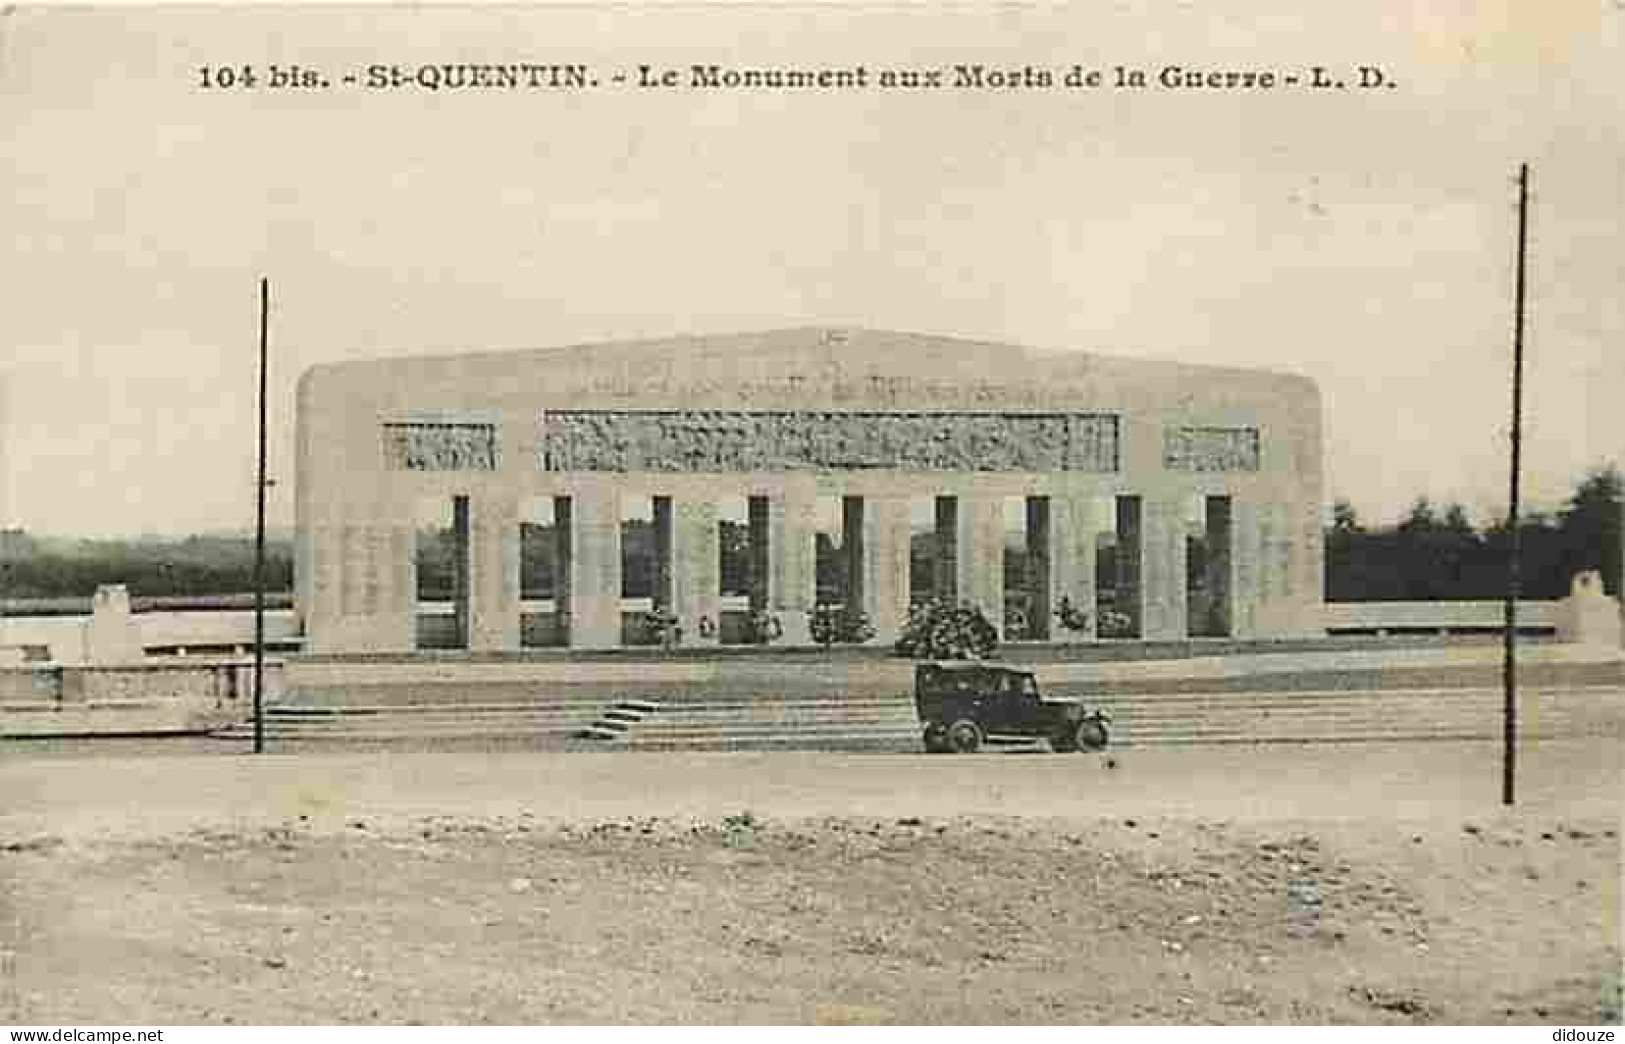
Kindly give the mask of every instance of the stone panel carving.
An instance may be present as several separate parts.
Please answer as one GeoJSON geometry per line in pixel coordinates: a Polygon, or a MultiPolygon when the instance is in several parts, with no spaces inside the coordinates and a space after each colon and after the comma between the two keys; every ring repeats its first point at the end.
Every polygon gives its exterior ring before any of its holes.
{"type": "Polygon", "coordinates": [[[983,472],[1117,472],[1119,465],[1119,427],[1117,415],[1065,412],[671,410],[550,410],[540,417],[537,468],[550,472],[763,472],[862,469],[983,472]]]}
{"type": "Polygon", "coordinates": [[[1253,427],[1171,427],[1164,430],[1164,465],[1167,470],[1197,472],[1258,471],[1260,467],[1260,439],[1258,429],[1253,427]]]}
{"type": "Polygon", "coordinates": [[[496,425],[492,423],[456,422],[385,422],[383,426],[386,459],[392,469],[428,471],[466,470],[495,471],[498,464],[498,445],[496,425]]]}

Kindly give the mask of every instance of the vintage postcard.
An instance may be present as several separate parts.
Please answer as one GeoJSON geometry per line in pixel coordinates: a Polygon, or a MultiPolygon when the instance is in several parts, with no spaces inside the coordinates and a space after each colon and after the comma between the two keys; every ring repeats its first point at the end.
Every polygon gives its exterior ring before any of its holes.
{"type": "Polygon", "coordinates": [[[0,24],[0,942],[0,1020],[46,1030],[273,1025],[1062,1024],[1535,1025],[1574,1034],[1621,1021],[1621,395],[1625,390],[1625,7],[1618,3],[847,3],[5,5],[0,24]]]}

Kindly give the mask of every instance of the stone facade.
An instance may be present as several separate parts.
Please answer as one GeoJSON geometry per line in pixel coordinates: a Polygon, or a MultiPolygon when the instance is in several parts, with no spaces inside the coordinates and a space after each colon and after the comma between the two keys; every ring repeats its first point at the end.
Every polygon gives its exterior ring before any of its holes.
{"type": "Polygon", "coordinates": [[[1318,634],[1322,599],[1320,403],[1314,385],[1301,377],[1150,362],[887,332],[815,328],[742,335],[318,366],[301,379],[298,412],[296,603],[312,653],[411,651],[418,644],[419,585],[414,547],[421,503],[449,505],[455,562],[452,591],[455,644],[478,652],[518,649],[525,634],[554,634],[576,648],[617,647],[629,635],[622,516],[631,503],[651,504],[657,574],[649,605],[690,646],[722,641],[724,613],[769,617],[780,644],[806,644],[818,592],[818,528],[836,526],[846,608],[864,612],[881,643],[895,636],[910,606],[911,504],[935,500],[936,593],[977,605],[1015,637],[1090,641],[1123,616],[1133,637],[1156,641],[1215,631],[1241,638],[1318,634]],[[532,503],[553,504],[551,621],[538,624],[520,607],[521,523],[532,503]],[[749,595],[738,609],[721,596],[719,503],[747,501],[749,595]],[[1004,575],[1011,501],[1025,520],[1026,575],[1004,575]],[[1095,575],[1104,533],[1114,549],[1109,607],[1095,575]],[[1061,603],[1088,616],[1079,627],[1059,625],[1061,603]],[[1213,549],[1197,567],[1185,549],[1192,538],[1213,549]]]}

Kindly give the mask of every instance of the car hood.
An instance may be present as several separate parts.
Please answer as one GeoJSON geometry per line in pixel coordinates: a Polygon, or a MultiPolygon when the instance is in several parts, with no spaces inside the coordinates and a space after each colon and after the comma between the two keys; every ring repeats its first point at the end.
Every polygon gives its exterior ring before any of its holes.
{"type": "Polygon", "coordinates": [[[1081,700],[1065,698],[1054,699],[1046,697],[1040,700],[1042,705],[1054,707],[1061,709],[1070,716],[1079,717],[1089,713],[1097,714],[1101,717],[1109,720],[1110,716],[1106,710],[1088,705],[1081,700]]]}

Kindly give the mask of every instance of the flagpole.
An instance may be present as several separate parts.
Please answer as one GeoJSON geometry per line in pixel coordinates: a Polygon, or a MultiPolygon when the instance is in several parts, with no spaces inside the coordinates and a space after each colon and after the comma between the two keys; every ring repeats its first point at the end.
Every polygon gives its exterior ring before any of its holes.
{"type": "Polygon", "coordinates": [[[1521,432],[1524,332],[1525,318],[1528,164],[1520,165],[1518,185],[1518,214],[1513,342],[1512,415],[1510,435],[1510,464],[1508,521],[1509,551],[1505,608],[1504,653],[1504,706],[1502,804],[1514,805],[1517,727],[1516,658],[1517,602],[1521,592],[1520,500],[1521,432]]]}
{"type": "Polygon", "coordinates": [[[253,692],[254,730],[254,754],[264,753],[263,691],[264,655],[265,520],[267,476],[267,379],[269,291],[267,278],[261,277],[260,287],[258,434],[258,462],[255,564],[254,568],[255,606],[255,640],[253,692]]]}

